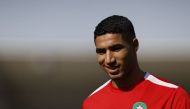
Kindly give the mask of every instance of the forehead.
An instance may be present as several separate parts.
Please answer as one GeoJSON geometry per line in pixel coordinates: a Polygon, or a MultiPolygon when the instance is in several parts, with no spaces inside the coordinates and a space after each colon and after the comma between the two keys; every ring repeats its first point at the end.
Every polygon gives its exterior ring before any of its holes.
{"type": "Polygon", "coordinates": [[[97,48],[103,48],[111,46],[117,44],[127,45],[127,42],[124,40],[123,39],[121,35],[122,34],[115,34],[107,33],[107,34],[96,37],[95,44],[97,48]]]}

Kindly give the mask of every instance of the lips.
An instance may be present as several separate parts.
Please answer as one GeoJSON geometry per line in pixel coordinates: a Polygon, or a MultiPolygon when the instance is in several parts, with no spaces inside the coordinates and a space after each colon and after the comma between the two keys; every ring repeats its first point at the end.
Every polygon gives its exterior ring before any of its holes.
{"type": "Polygon", "coordinates": [[[112,75],[115,75],[119,73],[118,70],[119,72],[119,65],[115,66],[104,66],[104,67],[106,71],[107,72],[112,75]]]}

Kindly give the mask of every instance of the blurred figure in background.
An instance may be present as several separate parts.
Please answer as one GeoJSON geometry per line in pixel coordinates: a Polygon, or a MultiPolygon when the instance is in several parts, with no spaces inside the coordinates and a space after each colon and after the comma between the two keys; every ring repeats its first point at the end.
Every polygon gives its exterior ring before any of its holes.
{"type": "Polygon", "coordinates": [[[125,17],[117,15],[113,15],[101,21],[97,26],[94,32],[94,40],[96,48],[97,58],[98,61],[103,70],[107,73],[110,78],[111,79],[101,86],[90,95],[85,100],[83,104],[83,109],[148,109],[190,109],[190,103],[189,96],[185,90],[179,86],[170,83],[165,80],[155,77],[151,73],[143,71],[139,66],[137,58],[137,51],[139,47],[139,43],[136,37],[133,25],[129,19],[125,17]]]}

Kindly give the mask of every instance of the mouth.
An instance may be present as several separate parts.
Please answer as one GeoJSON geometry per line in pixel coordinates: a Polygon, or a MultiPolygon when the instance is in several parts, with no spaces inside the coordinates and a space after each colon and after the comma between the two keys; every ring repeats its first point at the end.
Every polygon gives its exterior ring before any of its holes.
{"type": "Polygon", "coordinates": [[[119,67],[121,66],[118,65],[116,66],[104,66],[105,69],[107,73],[112,74],[110,75],[115,75],[119,73],[119,67]]]}

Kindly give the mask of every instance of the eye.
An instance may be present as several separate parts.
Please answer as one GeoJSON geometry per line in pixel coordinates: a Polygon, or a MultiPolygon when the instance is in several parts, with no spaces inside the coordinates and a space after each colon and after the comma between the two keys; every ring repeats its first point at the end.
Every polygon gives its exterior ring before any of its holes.
{"type": "Polygon", "coordinates": [[[96,53],[99,54],[105,54],[106,53],[106,49],[96,48],[96,53]]]}
{"type": "Polygon", "coordinates": [[[119,44],[117,45],[115,45],[111,47],[110,48],[111,51],[115,51],[115,52],[119,51],[124,48],[124,46],[119,44]]]}

